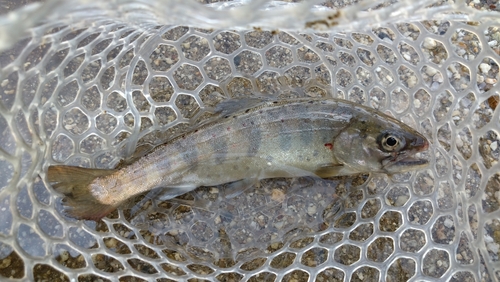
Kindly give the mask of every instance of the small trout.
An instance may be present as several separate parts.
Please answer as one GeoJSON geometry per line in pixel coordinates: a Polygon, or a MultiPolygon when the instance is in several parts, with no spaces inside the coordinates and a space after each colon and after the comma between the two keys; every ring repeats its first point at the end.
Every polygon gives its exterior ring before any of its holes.
{"type": "Polygon", "coordinates": [[[258,180],[267,178],[312,176],[327,177],[373,172],[391,174],[405,172],[421,168],[427,165],[427,160],[411,157],[417,153],[427,150],[429,144],[425,137],[401,122],[376,110],[344,100],[328,99],[292,99],[288,100],[261,102],[246,108],[222,114],[220,118],[201,126],[197,129],[164,143],[136,161],[119,169],[103,170],[64,166],[52,166],[48,168],[47,178],[55,190],[65,195],[64,203],[67,215],[80,219],[100,219],[115,209],[126,200],[138,194],[160,187],[165,187],[167,198],[173,198],[202,186],[217,185],[242,180],[258,180]]]}

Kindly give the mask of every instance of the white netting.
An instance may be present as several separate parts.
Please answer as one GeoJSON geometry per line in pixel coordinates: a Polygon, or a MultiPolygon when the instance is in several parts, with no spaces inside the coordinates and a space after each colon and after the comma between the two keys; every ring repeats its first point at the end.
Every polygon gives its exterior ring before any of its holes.
{"type": "MultiPolygon", "coordinates": [[[[462,2],[403,1],[392,3],[366,1],[354,4],[340,1],[288,3],[253,0],[204,4],[191,1],[80,1],[39,2],[0,16],[0,208],[0,275],[3,280],[74,281],[206,281],[500,281],[500,140],[499,93],[500,28],[496,4],[482,1],[462,2]],[[72,220],[61,214],[60,199],[44,181],[47,165],[61,163],[89,167],[110,168],[140,148],[158,144],[186,130],[190,121],[209,118],[209,111],[222,100],[261,93],[281,98],[297,96],[332,96],[359,102],[391,114],[420,130],[433,142],[426,156],[432,164],[426,170],[394,176],[376,175],[337,178],[319,183],[306,179],[277,179],[265,181],[236,198],[223,198],[223,187],[201,188],[178,199],[162,202],[149,195],[97,222],[72,220]]],[[[17,1],[4,1],[6,8],[17,1]]]]}

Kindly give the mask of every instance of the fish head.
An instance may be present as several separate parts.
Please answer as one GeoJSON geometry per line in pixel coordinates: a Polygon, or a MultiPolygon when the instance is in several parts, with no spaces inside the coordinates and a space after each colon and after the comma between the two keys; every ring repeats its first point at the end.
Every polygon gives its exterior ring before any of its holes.
{"type": "Polygon", "coordinates": [[[337,161],[344,165],[350,173],[359,173],[376,172],[390,174],[401,173],[415,170],[423,168],[428,165],[428,161],[424,159],[415,158],[414,154],[428,150],[429,142],[424,136],[405,124],[391,117],[381,113],[375,112],[369,112],[365,115],[360,117],[353,117],[334,141],[335,147],[335,157],[337,161]]]}

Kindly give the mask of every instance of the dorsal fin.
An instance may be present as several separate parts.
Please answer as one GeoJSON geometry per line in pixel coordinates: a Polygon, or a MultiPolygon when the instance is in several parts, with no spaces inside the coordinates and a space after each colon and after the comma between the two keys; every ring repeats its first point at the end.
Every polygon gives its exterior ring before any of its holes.
{"type": "Polygon", "coordinates": [[[246,97],[244,98],[240,98],[230,99],[223,101],[216,105],[215,109],[215,113],[216,113],[222,116],[227,116],[235,113],[242,110],[253,108],[262,103],[273,101],[270,97],[246,97]]]}

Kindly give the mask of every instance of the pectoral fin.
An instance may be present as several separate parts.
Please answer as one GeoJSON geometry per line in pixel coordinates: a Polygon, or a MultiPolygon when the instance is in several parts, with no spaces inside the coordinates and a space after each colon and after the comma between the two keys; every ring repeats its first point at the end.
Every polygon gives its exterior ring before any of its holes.
{"type": "Polygon", "coordinates": [[[344,169],[344,165],[338,164],[328,164],[318,168],[314,173],[318,176],[322,178],[325,178],[337,176],[341,174],[342,169],[344,169]]]}

